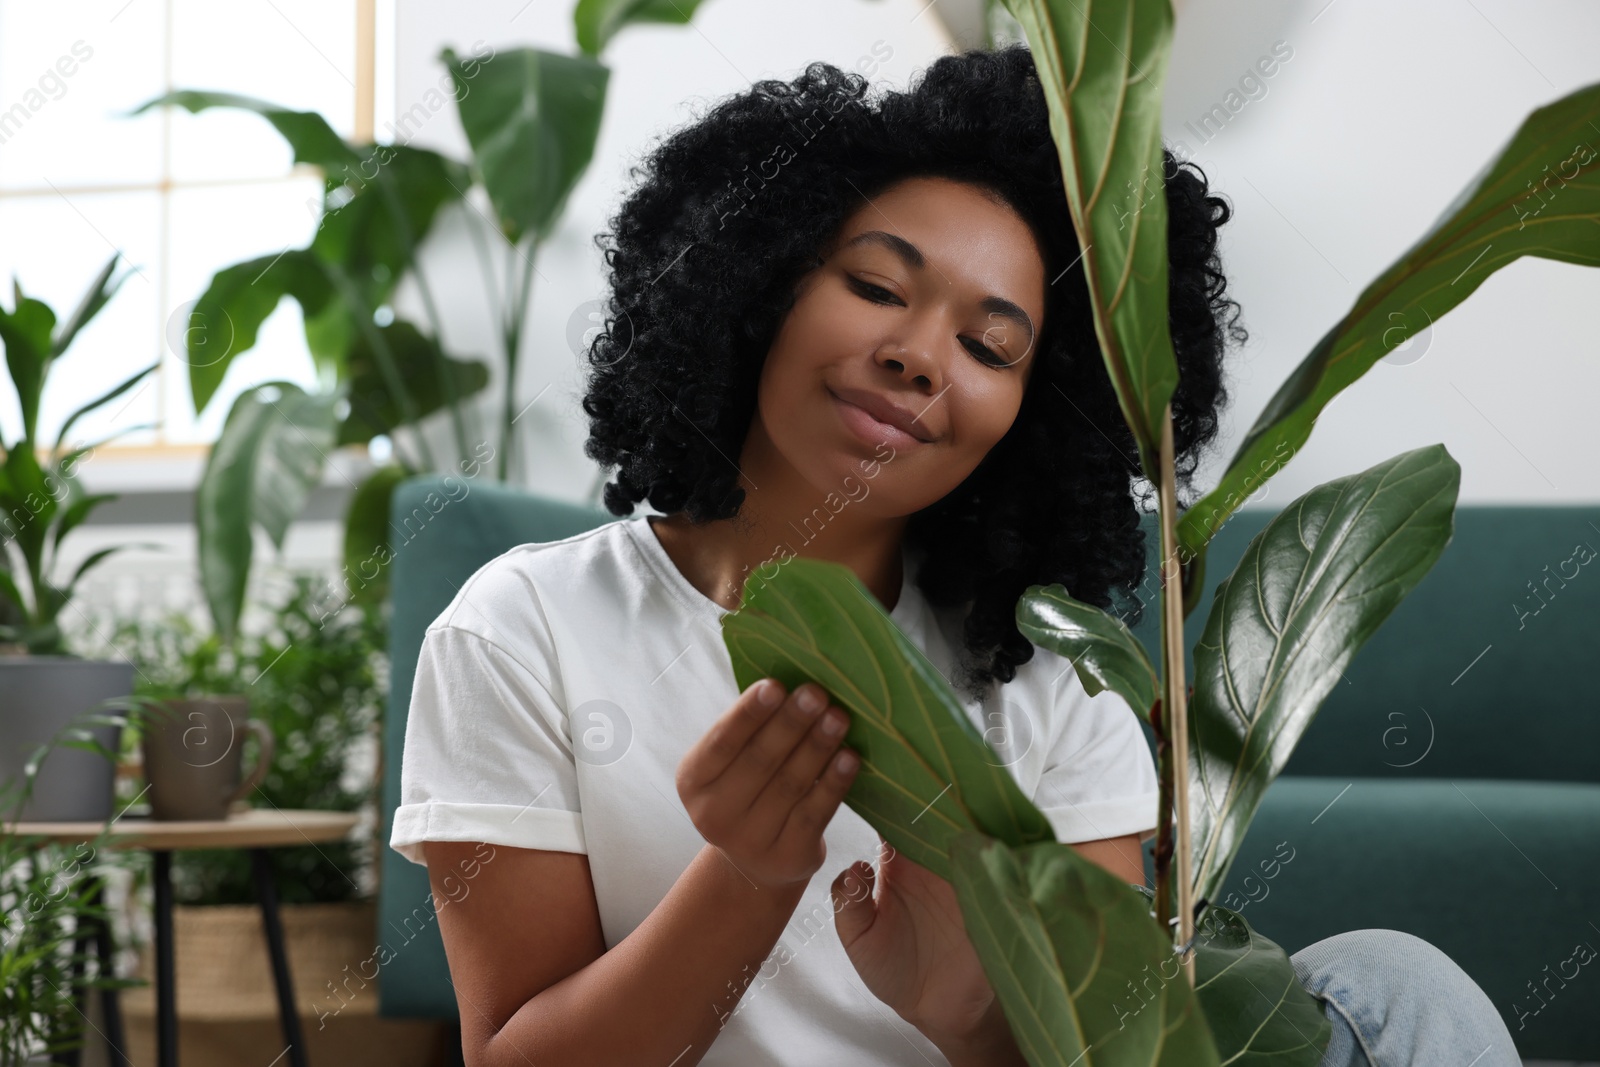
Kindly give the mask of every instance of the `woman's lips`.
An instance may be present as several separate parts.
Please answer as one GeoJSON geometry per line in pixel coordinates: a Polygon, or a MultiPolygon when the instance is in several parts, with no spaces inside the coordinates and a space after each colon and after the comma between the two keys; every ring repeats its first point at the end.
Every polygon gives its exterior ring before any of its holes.
{"type": "Polygon", "coordinates": [[[841,420],[849,431],[866,444],[873,445],[886,442],[898,448],[908,448],[928,443],[892,425],[879,420],[861,408],[843,400],[829,390],[829,394],[839,413],[841,420]]]}

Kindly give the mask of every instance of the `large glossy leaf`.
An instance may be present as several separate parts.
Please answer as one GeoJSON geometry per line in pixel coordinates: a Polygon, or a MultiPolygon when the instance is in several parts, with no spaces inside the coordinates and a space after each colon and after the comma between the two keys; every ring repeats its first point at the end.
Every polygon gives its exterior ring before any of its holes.
{"type": "MultiPolygon", "coordinates": [[[[374,330],[385,344],[399,376],[405,381],[417,420],[450,402],[448,376],[459,399],[482,390],[488,383],[488,369],[482,361],[453,359],[440,350],[436,342],[402,319],[374,330]]],[[[350,410],[338,429],[337,444],[364,443],[407,422],[398,399],[393,396],[367,332],[357,334],[347,357],[350,410]]]]}
{"type": "Polygon", "coordinates": [[[260,525],[280,550],[286,530],[320,476],[327,453],[333,447],[338,393],[309,394],[290,382],[269,382],[242,393],[236,400],[211,451],[196,496],[196,518],[202,586],[217,630],[225,639],[232,639],[242,608],[252,555],[252,527],[260,525]]]}
{"type": "Polygon", "coordinates": [[[952,855],[953,882],[967,932],[1020,1049],[1033,1067],[1205,1067],[1221,1062],[1201,1009],[1169,941],[1152,917],[1147,896],[1064,844],[1050,842],[1015,848],[977,834],[965,833],[954,839],[952,855]]]}
{"type": "Polygon", "coordinates": [[[1302,987],[1287,954],[1279,945],[1252,929],[1238,913],[1214,904],[1208,905],[1195,930],[1195,989],[1222,1062],[1235,1067],[1319,1067],[1333,1029],[1320,1002],[1302,987]]]}
{"type": "Polygon", "coordinates": [[[722,616],[723,635],[741,691],[762,677],[774,677],[790,690],[809,680],[821,685],[852,717],[844,743],[859,754],[862,762],[845,801],[908,858],[949,880],[949,840],[960,831],[977,830],[1015,845],[1055,840],[1051,826],[985,741],[942,675],[903,633],[847,566],[829,561],[794,556],[778,564],[773,578],[758,572],[745,580],[740,609],[722,616]]]}
{"type": "Polygon", "coordinates": [[[331,286],[319,261],[307,250],[290,250],[242,262],[218,271],[191,310],[184,325],[184,357],[189,367],[189,381],[195,412],[202,412],[220,385],[233,358],[255,346],[260,326],[287,294],[299,302],[306,317],[314,316],[328,302],[331,286]]]}
{"type": "Polygon", "coordinates": [[[589,56],[598,56],[612,37],[628,24],[649,23],[688,24],[701,0],[578,0],[573,16],[577,40],[582,51],[589,56]]]}
{"type": "Polygon", "coordinates": [[[357,166],[361,161],[361,155],[343,140],[319,113],[295,111],[257,98],[225,92],[180,90],[167,93],[146,102],[129,113],[132,117],[155,107],[180,106],[195,114],[210,108],[223,107],[247,110],[263,116],[283,136],[293,150],[295,163],[311,164],[332,171],[357,166]]]}
{"type": "Polygon", "coordinates": [[[1203,550],[1212,535],[1240,505],[1307,440],[1322,409],[1391,350],[1419,334],[1472,294],[1493,272],[1525,255],[1590,266],[1600,265],[1600,132],[1593,122],[1600,113],[1600,83],[1575,92],[1530,114],[1504,148],[1472,179],[1421,238],[1360,294],[1351,310],[1326,333],[1275,394],[1242,441],[1219,483],[1180,518],[1179,539],[1185,554],[1194,554],[1198,562],[1187,577],[1189,608],[1203,580],[1203,550]]]}
{"type": "Polygon", "coordinates": [[[415,472],[397,464],[389,464],[374,471],[363,481],[352,496],[346,512],[343,547],[344,568],[350,601],[360,603],[381,603],[387,596],[393,555],[390,533],[390,507],[395,487],[415,472]]]}
{"type": "Polygon", "coordinates": [[[435,152],[403,145],[362,146],[363,159],[353,172],[337,177],[330,172],[323,213],[310,249],[319,259],[342,266],[364,297],[366,315],[388,300],[401,277],[413,266],[417,247],[425,240],[443,205],[462,199],[472,180],[467,167],[435,152]]]}
{"type": "Polygon", "coordinates": [[[1015,614],[1019,630],[1029,641],[1069,659],[1090,697],[1108,688],[1119,695],[1141,716],[1146,716],[1154,704],[1160,681],[1143,645],[1120,620],[1101,609],[1075,600],[1060,583],[1048,586],[1030,585],[1018,602],[1015,614]]]}
{"type": "Polygon", "coordinates": [[[1161,419],[1179,378],[1169,327],[1166,180],[1161,134],[1162,88],[1174,21],[1169,0],[1003,0],[1025,31],[1049,108],[1052,134],[1059,152],[1069,211],[1078,240],[1100,349],[1126,421],[1138,441],[1145,473],[1157,480],[1161,419]]]}
{"type": "Polygon", "coordinates": [[[1194,649],[1195,675],[1190,717],[1195,897],[1215,898],[1259,802],[1353,656],[1438,559],[1451,538],[1461,469],[1442,445],[1408,451],[1364,471],[1322,484],[1288,505],[1249,543],[1235,571],[1218,586],[1204,632],[1194,649]]]}
{"type": "Polygon", "coordinates": [[[487,60],[464,62],[448,47],[439,56],[454,78],[461,121],[504,237],[514,243],[527,233],[541,243],[547,236],[592,157],[604,107],[609,69],[592,59],[529,48],[500,50],[487,60]]]}

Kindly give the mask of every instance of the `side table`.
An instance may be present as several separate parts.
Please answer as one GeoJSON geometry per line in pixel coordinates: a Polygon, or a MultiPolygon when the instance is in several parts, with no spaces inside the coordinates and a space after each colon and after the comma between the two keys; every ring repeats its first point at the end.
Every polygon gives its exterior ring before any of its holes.
{"type": "MultiPolygon", "coordinates": [[[[141,848],[152,852],[153,868],[158,1060],[161,1067],[177,1067],[177,1028],[173,942],[173,905],[170,875],[171,852],[187,849],[247,848],[268,947],[283,1034],[291,1067],[309,1067],[294,996],[269,854],[271,848],[337,841],[346,837],[359,819],[356,812],[273,809],[244,810],[221,820],[167,821],[129,815],[116,817],[109,826],[98,822],[26,822],[5,824],[5,833],[43,836],[64,844],[87,843],[106,833],[110,848],[141,848]]],[[[128,1067],[121,1045],[120,1013],[113,989],[106,991],[107,1038],[113,1065],[128,1067]]],[[[103,964],[110,964],[110,945],[106,930],[93,934],[103,964]]]]}

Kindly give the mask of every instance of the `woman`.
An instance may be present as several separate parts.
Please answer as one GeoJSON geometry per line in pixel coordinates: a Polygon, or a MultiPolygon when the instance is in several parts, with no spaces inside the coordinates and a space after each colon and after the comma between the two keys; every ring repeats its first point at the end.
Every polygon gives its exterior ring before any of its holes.
{"type": "MultiPolygon", "coordinates": [[[[643,500],[658,510],[555,542],[519,546],[480,569],[426,633],[409,716],[392,846],[428,868],[471,1064],[1016,1064],[1024,1062],[963,928],[950,884],[891,851],[842,800],[857,769],[840,742],[848,719],[813,682],[788,694],[770,678],[737,693],[719,621],[739,606],[744,582],[799,554],[844,563],[963,695],[965,709],[1065,843],[1130,882],[1143,882],[1142,841],[1155,833],[1157,791],[1153,762],[1133,711],[1109,692],[1089,698],[1065,659],[1031,645],[1014,626],[1014,604],[1028,584],[1061,582],[1078,598],[1137,619],[1145,559],[1131,441],[1101,362],[1045,106],[1026,47],[940,58],[908,92],[869,97],[865,83],[823,63],[732,97],[654,149],[605,246],[614,316],[590,352],[588,455],[616,471],[604,503],[621,517],[643,500]]],[[[1431,945],[1390,932],[1364,931],[1312,945],[1302,977],[1338,1022],[1326,1063],[1435,1062],[1443,1023],[1454,1053],[1491,1025],[1441,1014],[1440,997],[1496,1016],[1481,992],[1431,945]],[[1380,971],[1361,970],[1370,951],[1392,954],[1380,971]]],[[[1228,206],[1167,155],[1172,337],[1182,376],[1173,403],[1181,488],[1216,432],[1225,341],[1243,339],[1215,251],[1228,206]]],[[[1508,1040],[1478,1064],[1517,1062],[1508,1040]]]]}

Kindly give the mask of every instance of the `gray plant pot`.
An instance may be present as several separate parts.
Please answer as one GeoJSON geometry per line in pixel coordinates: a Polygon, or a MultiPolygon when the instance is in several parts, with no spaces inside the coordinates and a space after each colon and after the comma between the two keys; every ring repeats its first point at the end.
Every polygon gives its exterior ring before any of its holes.
{"type": "MultiPolygon", "coordinates": [[[[66,656],[0,656],[0,782],[21,783],[25,762],[38,745],[58,739],[59,732],[90,710],[109,715],[102,702],[131,695],[134,666],[125,662],[85,660],[66,656]]],[[[98,753],[57,743],[41,764],[29,803],[20,810],[21,821],[107,821],[113,810],[115,765],[98,753]]],[[[90,732],[108,751],[118,752],[121,728],[115,725],[95,725],[90,732]]],[[[7,822],[19,818],[15,796],[10,796],[10,809],[0,813],[7,822]]]]}

